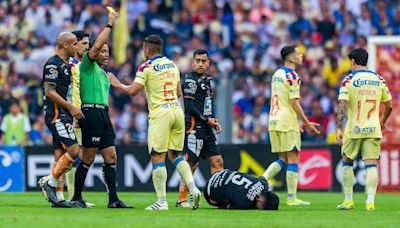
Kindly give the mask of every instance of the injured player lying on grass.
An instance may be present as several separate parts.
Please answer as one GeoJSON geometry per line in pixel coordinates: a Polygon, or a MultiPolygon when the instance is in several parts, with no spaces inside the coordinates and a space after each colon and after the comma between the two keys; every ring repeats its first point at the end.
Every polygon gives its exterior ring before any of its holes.
{"type": "Polygon", "coordinates": [[[264,177],[257,177],[236,171],[228,170],[222,170],[224,171],[219,171],[212,175],[209,181],[208,181],[204,190],[204,196],[209,204],[213,206],[216,206],[220,209],[250,209],[273,210],[278,210],[279,202],[278,196],[274,193],[268,190],[268,183],[264,177]]]}

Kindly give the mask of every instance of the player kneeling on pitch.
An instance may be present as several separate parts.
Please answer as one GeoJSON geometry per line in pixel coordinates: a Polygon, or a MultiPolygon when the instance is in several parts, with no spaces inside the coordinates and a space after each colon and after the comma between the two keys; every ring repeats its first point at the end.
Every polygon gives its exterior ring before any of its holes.
{"type": "Polygon", "coordinates": [[[209,181],[208,181],[204,190],[204,197],[210,205],[216,206],[220,209],[249,209],[272,210],[278,210],[279,204],[279,199],[276,194],[268,190],[268,183],[264,177],[258,177],[236,171],[228,170],[222,170],[224,171],[219,171],[212,175],[209,181]]]}

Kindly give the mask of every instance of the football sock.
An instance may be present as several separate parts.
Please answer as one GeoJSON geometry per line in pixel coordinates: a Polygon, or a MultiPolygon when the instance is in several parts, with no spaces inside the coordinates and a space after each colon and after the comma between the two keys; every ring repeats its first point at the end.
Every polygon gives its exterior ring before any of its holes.
{"type": "Polygon", "coordinates": [[[367,174],[366,181],[366,193],[368,194],[367,203],[374,203],[374,200],[377,188],[378,182],[378,176],[377,165],[372,165],[372,164],[370,165],[366,165],[366,170],[367,174]]]}
{"type": "Polygon", "coordinates": [[[192,173],[189,165],[182,157],[177,157],[173,163],[173,166],[176,167],[177,170],[181,177],[189,188],[189,191],[191,194],[196,187],[192,173]]]}
{"type": "Polygon", "coordinates": [[[74,161],[70,156],[68,153],[64,153],[58,160],[56,164],[52,169],[51,176],[48,183],[49,183],[50,186],[55,187],[56,187],[58,181],[57,180],[59,177],[67,171],[69,167],[74,161]]]}
{"type": "Polygon", "coordinates": [[[343,189],[345,196],[345,201],[349,201],[353,199],[353,192],[354,178],[353,163],[349,162],[342,162],[343,166],[342,170],[343,180],[343,189]]]}
{"type": "Polygon", "coordinates": [[[188,188],[183,179],[181,178],[180,177],[179,193],[179,197],[178,201],[181,202],[186,201],[187,199],[188,192],[188,188]]]}
{"type": "Polygon", "coordinates": [[[58,180],[58,183],[56,187],[56,193],[58,201],[62,201],[66,200],[64,198],[64,193],[63,195],[64,190],[65,174],[64,174],[60,176],[58,180]]]}
{"type": "Polygon", "coordinates": [[[279,160],[276,161],[270,164],[266,170],[263,175],[264,176],[266,180],[268,180],[272,178],[277,174],[283,169],[285,168],[285,162],[279,159],[279,160]]]}
{"type": "Polygon", "coordinates": [[[74,195],[72,199],[74,201],[81,200],[82,198],[82,192],[87,174],[90,167],[91,166],[87,164],[81,160],[77,167],[75,174],[74,189],[74,195]]]}
{"type": "Polygon", "coordinates": [[[74,184],[75,180],[75,175],[77,168],[73,166],[66,174],[66,176],[65,174],[67,182],[68,198],[71,199],[73,197],[75,188],[74,184]]]}
{"type": "Polygon", "coordinates": [[[289,163],[291,164],[288,164],[286,176],[287,185],[288,197],[289,200],[295,200],[296,198],[297,191],[298,177],[298,164],[293,163],[289,163]]]}
{"type": "Polygon", "coordinates": [[[106,184],[106,188],[108,193],[109,198],[109,202],[115,202],[119,200],[116,191],[116,174],[115,167],[116,167],[115,163],[111,164],[107,163],[104,163],[103,166],[103,177],[106,184]]]}
{"type": "Polygon", "coordinates": [[[163,204],[167,203],[166,198],[166,191],[167,173],[166,166],[165,162],[154,163],[153,166],[152,177],[154,188],[156,192],[158,203],[163,204]]]}

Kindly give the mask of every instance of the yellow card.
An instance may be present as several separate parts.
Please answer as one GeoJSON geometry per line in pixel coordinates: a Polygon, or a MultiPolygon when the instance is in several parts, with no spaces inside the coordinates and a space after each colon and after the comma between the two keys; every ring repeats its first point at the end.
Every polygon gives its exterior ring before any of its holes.
{"type": "Polygon", "coordinates": [[[105,7],[111,12],[118,13],[112,8],[114,7],[109,6],[105,7]]]}

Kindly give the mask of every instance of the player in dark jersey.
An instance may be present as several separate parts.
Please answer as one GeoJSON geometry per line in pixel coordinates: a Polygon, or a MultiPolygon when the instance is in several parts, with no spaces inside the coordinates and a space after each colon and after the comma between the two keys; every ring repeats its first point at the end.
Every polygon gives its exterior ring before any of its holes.
{"type": "Polygon", "coordinates": [[[44,89],[44,101],[45,121],[47,126],[52,133],[53,137],[53,144],[55,151],[55,161],[52,168],[51,177],[47,180],[39,180],[40,185],[44,194],[45,198],[55,206],[62,207],[68,205],[63,201],[59,202],[56,193],[56,188],[58,184],[58,179],[62,177],[79,154],[79,146],[73,130],[73,118],[80,119],[85,117],[79,108],[74,106],[71,102],[72,87],[71,80],[71,68],[69,64],[69,58],[74,56],[76,50],[77,40],[75,35],[69,32],[65,32],[58,35],[57,42],[56,54],[47,61],[44,67],[43,77],[44,89]]]}
{"type": "Polygon", "coordinates": [[[220,209],[251,209],[274,210],[278,210],[279,204],[279,199],[276,194],[268,190],[268,183],[264,177],[260,177],[258,178],[248,174],[230,170],[222,170],[224,171],[219,171],[212,175],[209,181],[208,181],[204,190],[204,197],[210,205],[216,206],[220,209]]]}
{"type": "MultiPolygon", "coordinates": [[[[211,76],[206,74],[210,63],[208,52],[203,49],[198,49],[193,53],[192,68],[193,70],[185,75],[185,78],[182,86],[183,88],[185,111],[185,127],[186,133],[183,153],[184,153],[193,173],[198,166],[201,158],[208,158],[211,168],[211,175],[215,172],[223,169],[223,160],[221,156],[213,129],[218,134],[222,131],[221,127],[214,115],[212,107],[212,88],[211,84],[212,80],[211,76]]],[[[179,197],[176,207],[183,207],[188,208],[192,206],[186,202],[188,190],[182,179],[180,180],[179,197]]]]}

